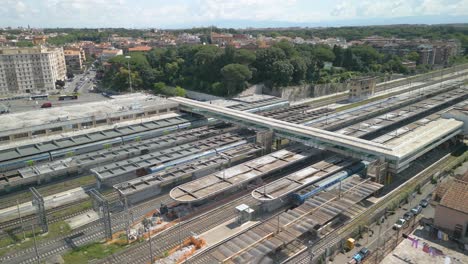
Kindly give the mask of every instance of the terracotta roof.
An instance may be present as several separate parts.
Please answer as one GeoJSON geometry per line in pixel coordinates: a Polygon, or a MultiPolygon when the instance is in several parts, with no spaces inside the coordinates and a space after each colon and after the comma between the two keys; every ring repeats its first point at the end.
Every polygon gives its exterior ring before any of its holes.
{"type": "Polygon", "coordinates": [[[131,52],[140,51],[146,52],[144,51],[149,51],[153,48],[152,47],[146,46],[135,46],[137,47],[133,47],[128,49],[130,53],[131,52]]]}
{"type": "Polygon", "coordinates": [[[442,198],[440,205],[456,210],[463,212],[468,214],[468,182],[456,179],[455,179],[442,198]]]}

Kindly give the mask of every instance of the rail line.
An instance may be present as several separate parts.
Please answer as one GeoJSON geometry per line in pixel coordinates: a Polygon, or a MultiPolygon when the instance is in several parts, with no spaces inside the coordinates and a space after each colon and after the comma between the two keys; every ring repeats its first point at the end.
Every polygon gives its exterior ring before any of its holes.
{"type": "MultiPolygon", "coordinates": [[[[166,230],[152,238],[151,242],[154,248],[155,256],[160,255],[166,251],[171,249],[180,243],[186,238],[194,234],[192,233],[200,234],[211,229],[220,224],[234,218],[236,215],[235,205],[243,203],[252,203],[256,201],[248,194],[233,201],[226,203],[207,212],[192,218],[184,222],[180,222],[171,228],[166,230]]],[[[149,245],[146,241],[144,244],[140,244],[125,251],[113,255],[102,261],[98,262],[102,264],[107,263],[125,263],[129,264],[134,263],[145,263],[150,261],[149,249],[149,245]]]]}
{"type": "MultiPolygon", "coordinates": [[[[336,244],[359,226],[362,225],[390,206],[398,198],[403,194],[427,182],[434,173],[445,168],[453,162],[457,158],[448,154],[439,162],[427,168],[419,174],[412,178],[389,193],[375,204],[369,209],[365,211],[343,226],[332,231],[312,247],[312,250],[315,254],[314,263],[318,260],[326,249],[336,244]]],[[[309,249],[305,248],[297,253],[295,257],[289,259],[286,263],[309,263],[310,257],[307,251],[309,249]]]]}
{"type": "MultiPolygon", "coordinates": [[[[99,220],[91,222],[68,234],[51,239],[39,244],[38,247],[40,259],[43,259],[54,254],[62,253],[72,248],[72,246],[81,246],[97,240],[103,239],[105,235],[99,218],[99,220]],[[74,244],[72,245],[65,241],[68,240],[74,244]],[[48,250],[47,247],[51,247],[55,250],[48,250]]],[[[167,203],[172,199],[167,195],[162,195],[137,205],[131,209],[134,218],[139,218],[143,216],[156,206],[154,204],[167,203]]],[[[31,247],[0,258],[1,263],[9,261],[12,263],[32,263],[37,261],[34,252],[34,248],[31,247]],[[35,256],[28,258],[28,256],[35,256]]],[[[113,231],[124,230],[127,224],[127,213],[123,211],[112,215],[112,227],[113,231]]]]}

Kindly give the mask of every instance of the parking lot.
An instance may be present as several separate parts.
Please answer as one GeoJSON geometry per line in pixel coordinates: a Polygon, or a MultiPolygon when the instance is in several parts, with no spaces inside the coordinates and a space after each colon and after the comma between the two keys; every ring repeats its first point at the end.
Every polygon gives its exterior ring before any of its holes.
{"type": "Polygon", "coordinates": [[[0,108],[9,109],[9,113],[14,113],[33,110],[39,110],[44,103],[50,102],[53,107],[63,106],[73,104],[107,100],[109,99],[98,93],[94,93],[92,90],[94,85],[93,81],[96,73],[94,71],[90,71],[84,74],[76,74],[72,81],[67,81],[63,90],[57,90],[57,94],[49,94],[49,98],[47,99],[30,100],[30,98],[23,98],[5,101],[0,101],[0,108]],[[71,94],[78,93],[78,99],[72,100],[59,101],[59,95],[71,94]]]}

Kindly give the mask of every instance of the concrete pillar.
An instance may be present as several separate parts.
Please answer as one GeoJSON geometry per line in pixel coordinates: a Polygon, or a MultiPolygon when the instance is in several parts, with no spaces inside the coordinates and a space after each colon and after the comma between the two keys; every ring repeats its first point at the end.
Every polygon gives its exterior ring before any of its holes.
{"type": "Polygon", "coordinates": [[[256,135],[256,140],[257,144],[258,144],[264,148],[264,154],[267,154],[271,152],[272,150],[273,131],[258,131],[256,135]]]}

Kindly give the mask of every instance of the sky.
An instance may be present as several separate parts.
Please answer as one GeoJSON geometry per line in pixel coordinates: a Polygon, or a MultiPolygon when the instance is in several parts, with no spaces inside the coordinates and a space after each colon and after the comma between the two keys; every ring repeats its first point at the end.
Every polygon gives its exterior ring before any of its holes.
{"type": "Polygon", "coordinates": [[[366,24],[407,23],[422,23],[427,24],[468,22],[468,0],[304,0],[0,0],[0,26],[61,27],[88,27],[92,28],[109,27],[142,28],[187,28],[213,25],[223,27],[243,28],[249,26],[253,27],[296,26],[325,26],[366,24]]]}

